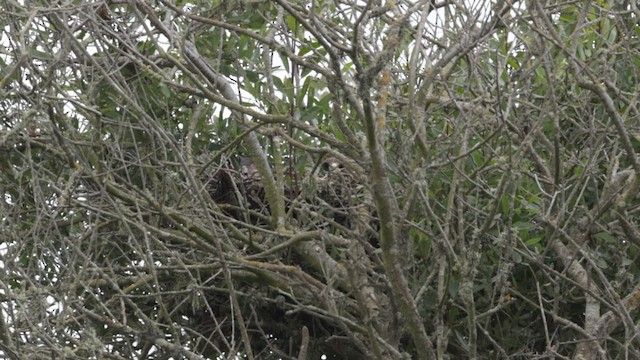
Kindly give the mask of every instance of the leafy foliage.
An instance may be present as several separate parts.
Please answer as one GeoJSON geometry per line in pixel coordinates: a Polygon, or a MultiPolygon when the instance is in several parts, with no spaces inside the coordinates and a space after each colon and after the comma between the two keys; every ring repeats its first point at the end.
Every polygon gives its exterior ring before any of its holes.
{"type": "Polygon", "coordinates": [[[352,359],[542,358],[611,359],[640,357],[637,330],[640,295],[638,196],[640,189],[640,128],[638,120],[638,10],[629,2],[456,2],[214,1],[131,1],[5,4],[0,62],[0,270],[0,353],[11,359],[44,358],[167,358],[352,359]]]}

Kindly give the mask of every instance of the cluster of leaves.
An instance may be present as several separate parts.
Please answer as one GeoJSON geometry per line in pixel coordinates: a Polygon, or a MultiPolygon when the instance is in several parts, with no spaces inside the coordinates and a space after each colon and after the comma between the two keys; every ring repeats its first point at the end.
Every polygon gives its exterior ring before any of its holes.
{"type": "Polygon", "coordinates": [[[638,193],[640,189],[640,116],[637,105],[640,31],[636,25],[640,14],[631,2],[485,2],[470,5],[452,1],[343,2],[233,1],[184,2],[171,0],[55,3],[44,1],[25,6],[8,2],[0,14],[4,26],[0,59],[0,270],[0,355],[15,359],[42,358],[281,358],[542,358],[611,359],[640,357],[638,331],[640,296],[638,193]]]}

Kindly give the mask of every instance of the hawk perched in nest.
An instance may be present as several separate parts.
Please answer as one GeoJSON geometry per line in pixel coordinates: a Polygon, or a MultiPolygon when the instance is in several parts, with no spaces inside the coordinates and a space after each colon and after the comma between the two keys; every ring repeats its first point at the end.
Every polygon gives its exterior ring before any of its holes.
{"type": "Polygon", "coordinates": [[[344,165],[341,161],[334,157],[330,157],[330,158],[325,159],[322,165],[324,171],[334,171],[344,169],[344,165]]]}
{"type": "Polygon", "coordinates": [[[262,182],[262,177],[253,161],[249,157],[239,156],[240,170],[239,168],[240,181],[240,185],[239,187],[244,197],[248,200],[250,208],[257,211],[262,212],[266,209],[265,193],[262,182]]]}
{"type": "Polygon", "coordinates": [[[261,180],[261,176],[254,162],[248,157],[243,156],[239,156],[240,170],[240,174],[243,180],[252,182],[261,180]]]}
{"type": "Polygon", "coordinates": [[[356,183],[354,175],[351,172],[340,160],[334,157],[331,157],[324,160],[320,167],[318,174],[317,182],[318,196],[327,203],[333,207],[339,209],[345,209],[354,205],[356,190],[356,183]]]}
{"type": "MultiPolygon", "coordinates": [[[[234,159],[222,159],[219,164],[208,162],[204,159],[198,159],[204,164],[208,164],[203,173],[203,181],[213,200],[220,205],[227,205],[230,215],[242,217],[245,210],[249,210],[266,215],[268,210],[261,176],[256,166],[249,157],[239,156],[234,159]]],[[[342,161],[334,157],[330,157],[319,163],[316,176],[305,176],[303,182],[309,185],[303,197],[321,212],[328,211],[329,217],[342,224],[348,223],[355,210],[363,205],[362,198],[363,185],[359,183],[357,178],[350,169],[345,166],[342,161]]],[[[285,195],[289,198],[287,202],[293,201],[291,191],[285,191],[285,195]]]]}
{"type": "Polygon", "coordinates": [[[263,196],[263,192],[261,184],[261,177],[255,165],[248,157],[240,156],[236,159],[221,159],[220,163],[212,163],[210,155],[198,157],[200,163],[206,166],[202,171],[202,179],[213,200],[221,204],[228,204],[238,206],[243,203],[238,197],[248,198],[253,202],[261,203],[261,196],[263,196]]]}

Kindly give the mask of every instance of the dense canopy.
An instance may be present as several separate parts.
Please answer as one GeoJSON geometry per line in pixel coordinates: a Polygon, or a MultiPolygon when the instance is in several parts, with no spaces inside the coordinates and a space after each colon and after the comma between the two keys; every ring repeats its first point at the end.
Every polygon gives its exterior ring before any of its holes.
{"type": "Polygon", "coordinates": [[[2,0],[0,16],[0,357],[12,359],[455,359],[640,359],[640,111],[640,11],[635,1],[487,0],[483,1],[219,0],[187,2],[180,0],[32,1],[2,0]]]}

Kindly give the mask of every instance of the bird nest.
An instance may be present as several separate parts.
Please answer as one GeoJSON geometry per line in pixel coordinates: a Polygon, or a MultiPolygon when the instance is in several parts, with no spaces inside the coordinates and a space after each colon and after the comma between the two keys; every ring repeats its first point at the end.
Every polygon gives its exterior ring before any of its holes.
{"type": "MultiPolygon", "coordinates": [[[[284,192],[288,209],[297,212],[305,210],[314,214],[321,214],[328,219],[332,220],[343,226],[350,227],[351,219],[358,207],[363,206],[363,185],[358,184],[352,173],[337,158],[327,158],[310,174],[304,173],[295,189],[287,186],[284,192]]],[[[247,219],[246,214],[250,212],[253,225],[261,218],[269,218],[268,208],[261,176],[254,163],[248,158],[240,156],[235,159],[226,159],[216,164],[208,164],[202,173],[202,179],[211,198],[230,216],[243,221],[247,219]]]]}

